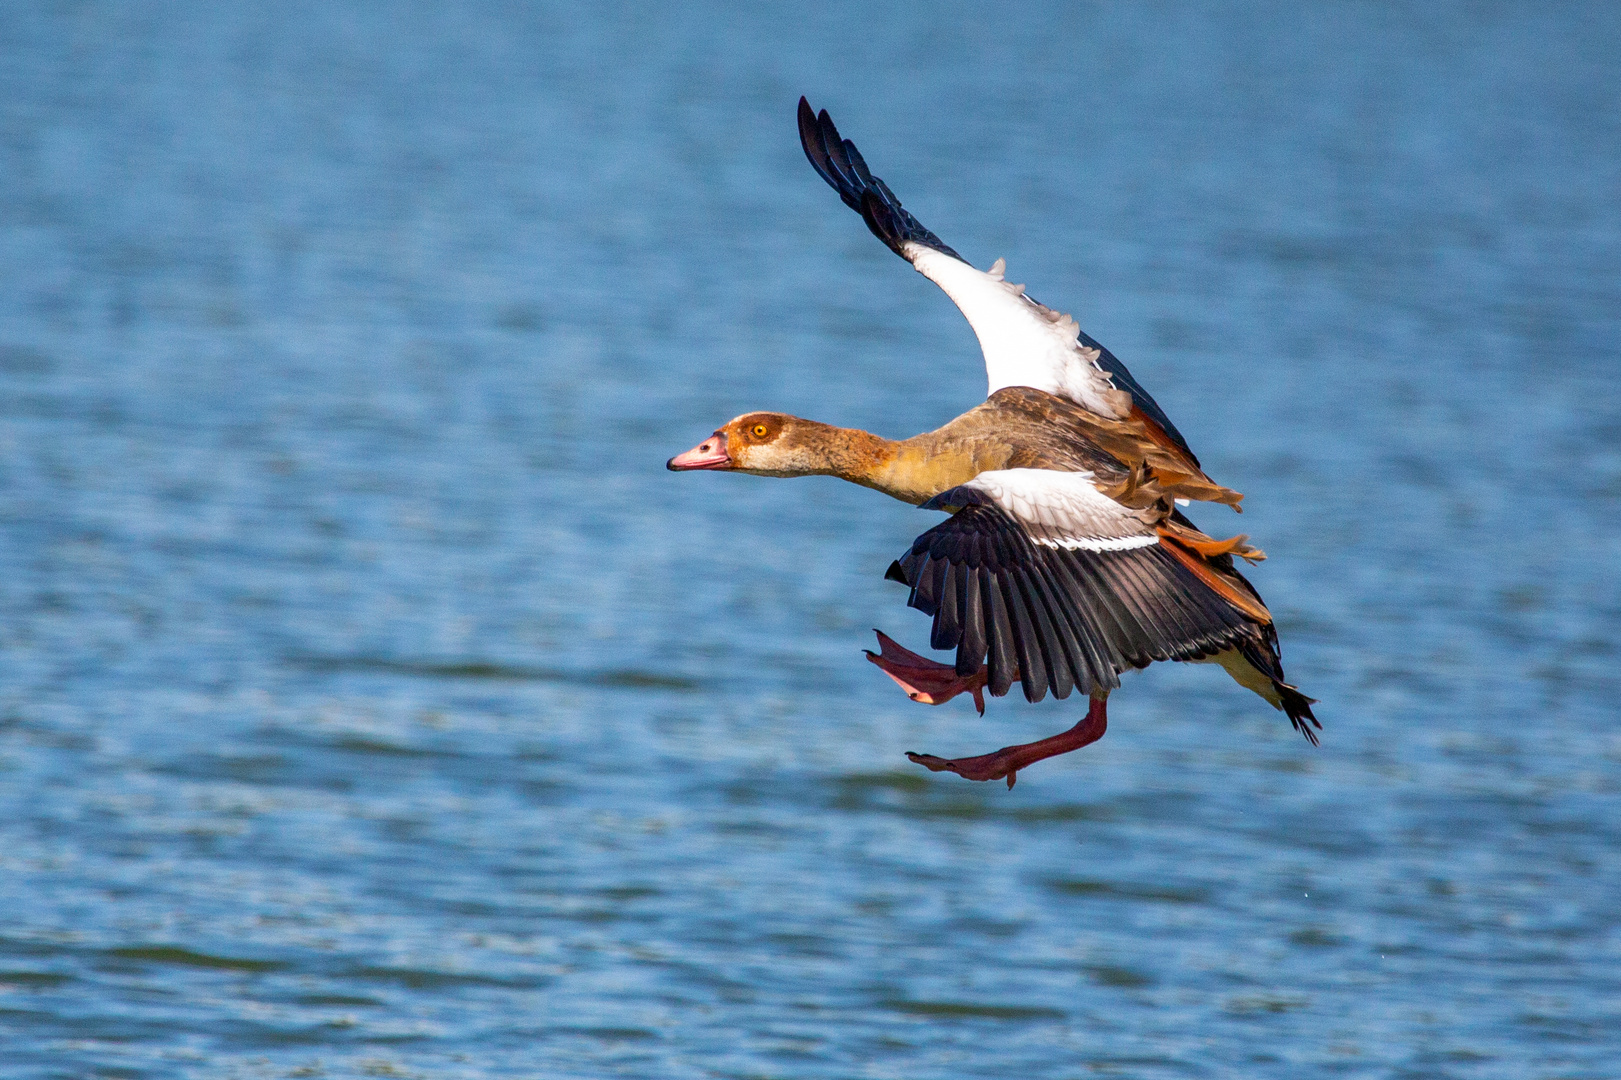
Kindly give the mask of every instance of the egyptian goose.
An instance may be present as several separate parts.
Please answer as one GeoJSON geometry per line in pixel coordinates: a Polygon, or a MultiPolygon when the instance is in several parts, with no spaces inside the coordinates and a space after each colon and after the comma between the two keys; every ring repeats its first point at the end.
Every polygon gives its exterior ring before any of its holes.
{"type": "Polygon", "coordinates": [[[1118,359],[1079,329],[1072,317],[1042,306],[1005,278],[1000,258],[988,271],[977,270],[914,218],[836,129],[825,110],[818,115],[802,97],[797,114],[802,145],[812,166],[889,248],[942,288],[964,314],[982,346],[989,382],[987,400],[937,430],[899,441],[773,412],[753,412],[734,418],[693,449],[669,460],[670,470],[717,470],[779,477],[833,475],[949,517],[917,538],[885,576],[910,588],[909,605],[932,617],[931,648],[956,651],[953,666],[927,660],[878,633],[880,653],[866,655],[917,701],[936,705],[967,692],[983,714],[983,691],[1004,696],[1017,680],[1031,703],[1078,689],[1090,697],[1088,716],[1064,734],[974,757],[951,759],[909,752],[912,762],[974,780],[1005,778],[1011,788],[1020,769],[1098,740],[1106,729],[1106,699],[1124,671],[1164,660],[1217,662],[1238,682],[1287,714],[1295,728],[1315,745],[1313,701],[1285,681],[1273,619],[1255,589],[1235,570],[1234,555],[1255,562],[1265,557],[1242,536],[1219,541],[1199,531],[1178,507],[1192,501],[1220,502],[1239,510],[1242,496],[1208,478],[1178,429],[1118,359]]]}

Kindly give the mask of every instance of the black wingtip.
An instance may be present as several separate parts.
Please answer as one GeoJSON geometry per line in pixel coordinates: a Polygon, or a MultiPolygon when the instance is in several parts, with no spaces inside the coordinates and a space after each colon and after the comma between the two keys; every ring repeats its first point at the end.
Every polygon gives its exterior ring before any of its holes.
{"type": "Polygon", "coordinates": [[[863,193],[860,208],[863,219],[871,232],[896,254],[906,257],[902,247],[903,236],[898,228],[894,213],[879,197],[875,192],[869,189],[863,193]]]}
{"type": "Polygon", "coordinates": [[[818,175],[827,183],[843,194],[837,178],[833,175],[817,122],[816,116],[807,99],[801,96],[798,113],[798,125],[803,150],[809,162],[818,175]]]}
{"type": "Polygon", "coordinates": [[[826,109],[816,111],[803,95],[798,104],[797,120],[802,146],[808,160],[819,176],[836,191],[845,204],[862,215],[870,230],[892,250],[905,257],[901,249],[901,241],[914,241],[956,258],[962,258],[908,213],[880,178],[873,176],[854,144],[842,138],[826,109]]]}
{"type": "Polygon", "coordinates": [[[889,566],[884,576],[885,580],[897,582],[910,587],[911,583],[907,578],[899,560],[894,560],[889,566]]]}
{"type": "Polygon", "coordinates": [[[820,143],[815,114],[807,99],[802,96],[799,103],[797,119],[802,146],[813,166],[820,175],[823,171],[822,166],[817,159],[820,143]]]}
{"type": "MultiPolygon", "coordinates": [[[[799,101],[797,113],[797,121],[802,144],[808,155],[811,141],[811,133],[814,129],[815,123],[814,113],[806,98],[802,96],[799,101]]],[[[812,159],[812,165],[816,164],[812,159]]]]}

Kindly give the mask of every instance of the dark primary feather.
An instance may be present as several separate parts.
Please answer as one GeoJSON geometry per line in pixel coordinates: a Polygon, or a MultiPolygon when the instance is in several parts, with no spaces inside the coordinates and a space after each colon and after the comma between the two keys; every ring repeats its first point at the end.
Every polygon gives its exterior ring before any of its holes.
{"type": "Polygon", "coordinates": [[[803,148],[814,169],[840,196],[847,206],[862,214],[872,232],[896,253],[901,254],[900,244],[905,241],[917,242],[960,260],[959,255],[913,217],[880,179],[872,175],[853,143],[841,138],[826,110],[816,114],[803,96],[798,107],[798,123],[803,148]]]}
{"type": "Polygon", "coordinates": [[[988,663],[990,692],[1000,696],[1019,678],[1028,701],[1040,701],[1049,690],[1061,699],[1077,688],[1089,694],[1117,688],[1121,672],[1160,660],[1197,660],[1234,647],[1265,649],[1262,628],[1220,597],[1158,544],[1119,551],[1070,550],[1037,545],[1016,521],[995,505],[969,505],[915,540],[910,551],[892,567],[913,590],[908,604],[933,617],[932,647],[957,650],[955,670],[966,676],[988,663]]]}
{"type": "MultiPolygon", "coordinates": [[[[924,226],[905,208],[882,180],[871,173],[854,144],[840,136],[826,110],[816,113],[803,96],[798,106],[798,123],[803,149],[814,170],[839,194],[845,204],[862,215],[870,230],[896,254],[906,257],[900,245],[907,241],[919,243],[965,262],[960,255],[924,226]]],[[[1130,393],[1137,406],[1198,464],[1184,437],[1156,402],[1112,353],[1082,331],[1078,336],[1082,346],[1099,350],[1099,366],[1113,378],[1116,387],[1130,393]]]]}

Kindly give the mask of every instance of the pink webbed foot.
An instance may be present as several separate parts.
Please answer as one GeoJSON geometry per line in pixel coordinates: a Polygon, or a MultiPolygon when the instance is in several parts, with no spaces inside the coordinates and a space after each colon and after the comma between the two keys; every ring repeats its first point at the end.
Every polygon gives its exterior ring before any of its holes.
{"type": "Polygon", "coordinates": [[[1036,742],[1006,747],[990,754],[950,760],[931,755],[908,752],[908,759],[933,771],[952,771],[969,780],[986,781],[1005,777],[1009,789],[1015,785],[1018,771],[1038,761],[1078,749],[1100,739],[1106,731],[1106,698],[1092,698],[1087,716],[1071,730],[1036,742]]]}
{"type": "Polygon", "coordinates": [[[866,657],[894,680],[912,700],[932,705],[939,705],[963,693],[971,693],[980,716],[985,710],[983,694],[988,678],[988,669],[982,664],[979,671],[969,676],[959,676],[952,666],[939,663],[905,649],[882,632],[875,630],[881,651],[878,655],[865,650],[866,657]]]}

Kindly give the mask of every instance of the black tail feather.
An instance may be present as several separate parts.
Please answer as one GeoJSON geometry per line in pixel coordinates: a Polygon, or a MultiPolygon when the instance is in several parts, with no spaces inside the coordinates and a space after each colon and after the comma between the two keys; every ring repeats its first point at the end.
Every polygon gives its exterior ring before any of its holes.
{"type": "Polygon", "coordinates": [[[1314,746],[1320,743],[1313,729],[1322,730],[1322,725],[1315,717],[1310,707],[1317,700],[1307,697],[1293,686],[1279,682],[1274,682],[1274,687],[1279,694],[1283,704],[1283,708],[1296,730],[1300,731],[1314,746]]]}

